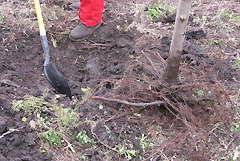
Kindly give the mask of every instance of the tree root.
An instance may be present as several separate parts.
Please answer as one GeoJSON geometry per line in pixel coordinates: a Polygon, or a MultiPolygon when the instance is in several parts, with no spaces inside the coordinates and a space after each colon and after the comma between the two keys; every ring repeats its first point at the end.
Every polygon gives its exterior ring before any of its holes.
{"type": "Polygon", "coordinates": [[[114,102],[127,105],[131,106],[142,107],[150,106],[155,105],[164,104],[167,102],[163,101],[156,101],[148,103],[134,103],[123,100],[110,98],[103,97],[97,96],[92,96],[93,99],[103,100],[105,101],[114,102]]]}

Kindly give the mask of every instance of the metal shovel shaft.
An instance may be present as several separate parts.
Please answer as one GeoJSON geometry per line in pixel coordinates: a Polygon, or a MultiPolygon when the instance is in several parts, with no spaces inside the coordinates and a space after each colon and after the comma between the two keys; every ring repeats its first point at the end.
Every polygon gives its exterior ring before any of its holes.
{"type": "Polygon", "coordinates": [[[72,99],[71,92],[68,84],[66,80],[53,64],[50,62],[50,58],[48,42],[47,41],[46,32],[44,26],[39,0],[34,0],[37,17],[39,26],[40,35],[43,49],[45,57],[44,63],[44,67],[43,72],[45,76],[48,81],[58,92],[62,94],[66,94],[70,99],[72,99]]]}

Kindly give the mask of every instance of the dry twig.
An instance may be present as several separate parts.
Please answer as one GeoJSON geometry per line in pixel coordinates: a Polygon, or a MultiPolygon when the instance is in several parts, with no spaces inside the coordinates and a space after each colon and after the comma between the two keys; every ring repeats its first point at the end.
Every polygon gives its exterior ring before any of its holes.
{"type": "Polygon", "coordinates": [[[123,100],[110,98],[103,97],[97,96],[92,96],[93,99],[97,99],[111,102],[114,102],[127,105],[132,106],[141,107],[145,106],[144,107],[148,106],[157,105],[165,104],[167,102],[163,101],[156,101],[148,103],[134,103],[123,100]]]}
{"type": "Polygon", "coordinates": [[[5,137],[4,136],[9,134],[15,131],[18,131],[24,127],[20,127],[22,128],[14,129],[10,129],[5,133],[3,133],[0,137],[1,138],[5,137]]]}
{"type": "Polygon", "coordinates": [[[101,144],[110,149],[118,153],[119,157],[119,161],[121,160],[121,155],[119,151],[113,148],[112,148],[109,146],[103,143],[93,131],[92,133],[97,139],[101,144]]]}

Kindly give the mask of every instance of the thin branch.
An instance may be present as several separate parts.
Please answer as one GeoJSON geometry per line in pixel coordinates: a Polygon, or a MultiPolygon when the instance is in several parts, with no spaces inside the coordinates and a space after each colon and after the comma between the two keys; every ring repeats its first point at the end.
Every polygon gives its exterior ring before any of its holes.
{"type": "Polygon", "coordinates": [[[97,43],[93,41],[89,40],[88,41],[93,43],[95,43],[90,45],[102,46],[106,46],[111,47],[113,45],[107,44],[97,43]]]}
{"type": "Polygon", "coordinates": [[[22,128],[14,129],[10,129],[5,133],[3,133],[0,137],[1,138],[5,137],[4,136],[9,134],[15,131],[18,131],[24,127],[20,127],[22,128]]]}
{"type": "Polygon", "coordinates": [[[161,62],[165,65],[166,61],[161,57],[161,55],[157,52],[155,53],[161,62]]]}
{"type": "Polygon", "coordinates": [[[156,101],[148,103],[134,103],[123,100],[110,98],[103,97],[97,96],[92,96],[93,99],[103,100],[105,101],[114,102],[127,105],[132,106],[142,107],[143,106],[149,106],[163,104],[167,103],[164,101],[156,101]]]}
{"type": "Polygon", "coordinates": [[[156,74],[161,80],[161,75],[157,69],[156,68],[154,64],[150,58],[142,51],[143,56],[144,55],[151,65],[156,73],[156,74]]]}
{"type": "Polygon", "coordinates": [[[110,149],[118,153],[119,157],[119,161],[121,160],[121,155],[119,151],[114,148],[112,148],[109,146],[105,144],[100,140],[96,134],[92,132],[92,133],[97,139],[101,144],[110,149]]]}

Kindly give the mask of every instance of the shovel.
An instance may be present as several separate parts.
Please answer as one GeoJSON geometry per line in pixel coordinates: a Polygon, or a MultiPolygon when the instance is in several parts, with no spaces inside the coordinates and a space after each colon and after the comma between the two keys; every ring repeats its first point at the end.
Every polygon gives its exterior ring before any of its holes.
{"type": "Polygon", "coordinates": [[[40,34],[41,40],[45,58],[43,72],[45,76],[48,81],[56,90],[58,92],[62,94],[66,94],[72,101],[72,97],[70,89],[68,84],[66,80],[62,75],[57,69],[54,64],[51,63],[50,60],[49,48],[47,40],[46,33],[44,26],[41,9],[39,0],[34,0],[35,7],[37,16],[40,34]]]}

